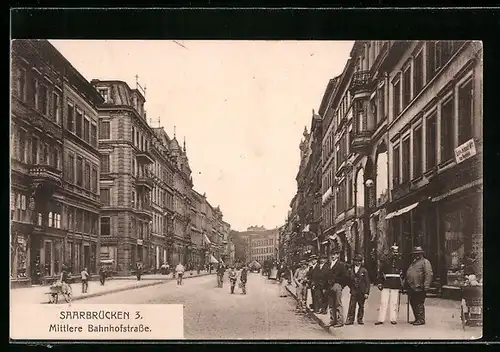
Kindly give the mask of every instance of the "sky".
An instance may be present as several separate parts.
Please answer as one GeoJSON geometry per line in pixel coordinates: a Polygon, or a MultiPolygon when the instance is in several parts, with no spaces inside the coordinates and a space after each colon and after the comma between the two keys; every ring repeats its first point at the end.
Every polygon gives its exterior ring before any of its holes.
{"type": "Polygon", "coordinates": [[[158,127],[158,119],[169,135],[173,136],[175,127],[177,138],[181,144],[185,137],[195,190],[205,193],[212,206],[220,206],[226,220],[234,230],[246,230],[248,226],[261,225],[270,228],[284,225],[290,202],[297,190],[295,178],[300,162],[299,145],[305,125],[309,130],[313,109],[317,112],[329,79],[341,74],[353,45],[352,41],[232,41],[125,41],[51,40],[51,42],[87,80],[98,79],[123,80],[135,89],[137,74],[141,86],[147,88],[145,109],[153,127],[158,127]]]}

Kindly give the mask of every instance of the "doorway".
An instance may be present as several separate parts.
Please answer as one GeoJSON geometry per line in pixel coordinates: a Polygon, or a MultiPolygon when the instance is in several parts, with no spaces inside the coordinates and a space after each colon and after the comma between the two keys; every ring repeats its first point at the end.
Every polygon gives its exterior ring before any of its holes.
{"type": "Polygon", "coordinates": [[[31,276],[32,284],[37,285],[41,284],[42,271],[41,262],[41,243],[40,239],[34,239],[32,238],[30,242],[30,262],[31,276]]]}

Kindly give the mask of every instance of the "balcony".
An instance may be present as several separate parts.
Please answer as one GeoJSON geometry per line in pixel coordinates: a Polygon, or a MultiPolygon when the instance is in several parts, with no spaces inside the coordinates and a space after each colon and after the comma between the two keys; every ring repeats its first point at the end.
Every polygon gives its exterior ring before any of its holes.
{"type": "Polygon", "coordinates": [[[371,144],[371,137],[372,133],[369,131],[361,131],[359,132],[355,132],[353,136],[353,140],[351,142],[351,147],[353,151],[358,152],[362,152],[366,151],[370,148],[371,144]]]}
{"type": "Polygon", "coordinates": [[[139,205],[137,208],[133,208],[133,211],[139,215],[143,216],[143,217],[151,219],[152,217],[152,208],[150,204],[141,204],[143,205],[139,205]]]}
{"type": "Polygon", "coordinates": [[[351,84],[350,88],[349,88],[352,94],[354,95],[358,93],[365,92],[370,92],[373,86],[373,81],[372,83],[370,71],[366,70],[368,71],[359,71],[354,73],[351,84]]]}
{"type": "Polygon", "coordinates": [[[397,178],[396,181],[393,181],[395,187],[391,190],[392,201],[395,201],[405,196],[410,193],[410,183],[408,182],[401,184],[394,183],[395,182],[397,182],[397,178]]]}
{"type": "Polygon", "coordinates": [[[32,165],[29,170],[29,174],[31,178],[34,183],[40,183],[55,186],[60,186],[62,183],[62,171],[55,168],[55,167],[48,165],[32,165]]]}
{"type": "Polygon", "coordinates": [[[155,160],[154,159],[152,153],[149,151],[151,150],[138,150],[136,154],[137,159],[138,163],[145,164],[153,164],[155,160]]]}
{"type": "Polygon", "coordinates": [[[154,184],[152,177],[151,177],[148,172],[144,172],[144,173],[136,177],[136,184],[138,187],[142,187],[147,188],[152,191],[154,184]]]}

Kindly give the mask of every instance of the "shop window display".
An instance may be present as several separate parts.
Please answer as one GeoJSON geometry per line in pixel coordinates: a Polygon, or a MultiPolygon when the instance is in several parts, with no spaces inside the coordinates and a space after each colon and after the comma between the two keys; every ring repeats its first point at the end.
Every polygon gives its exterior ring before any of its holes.
{"type": "Polygon", "coordinates": [[[15,233],[12,238],[11,249],[11,279],[20,279],[27,278],[27,239],[24,235],[15,233]]]}
{"type": "Polygon", "coordinates": [[[481,254],[482,250],[481,246],[477,245],[482,237],[478,224],[470,208],[465,207],[448,213],[444,215],[445,249],[445,255],[447,274],[447,284],[453,286],[460,286],[464,280],[463,273],[463,269],[466,264],[466,257],[473,252],[476,256],[481,254]]]}

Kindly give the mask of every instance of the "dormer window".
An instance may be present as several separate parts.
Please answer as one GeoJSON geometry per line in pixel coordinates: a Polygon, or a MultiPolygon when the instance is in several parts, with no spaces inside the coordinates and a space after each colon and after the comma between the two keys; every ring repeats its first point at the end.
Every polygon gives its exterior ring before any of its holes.
{"type": "Polygon", "coordinates": [[[109,89],[107,88],[98,88],[98,93],[103,97],[104,101],[104,103],[109,103],[109,89]]]}

